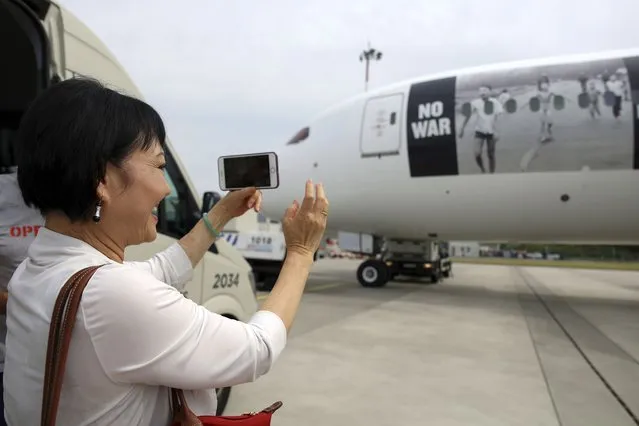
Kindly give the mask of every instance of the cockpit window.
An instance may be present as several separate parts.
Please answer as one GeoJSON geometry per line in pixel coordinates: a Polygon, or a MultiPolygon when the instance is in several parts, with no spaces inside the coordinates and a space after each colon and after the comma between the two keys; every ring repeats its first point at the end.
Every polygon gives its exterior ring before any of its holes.
{"type": "Polygon", "coordinates": [[[308,138],[310,131],[309,127],[306,127],[297,132],[297,133],[293,138],[288,141],[286,145],[291,145],[300,143],[306,139],[308,138]]]}

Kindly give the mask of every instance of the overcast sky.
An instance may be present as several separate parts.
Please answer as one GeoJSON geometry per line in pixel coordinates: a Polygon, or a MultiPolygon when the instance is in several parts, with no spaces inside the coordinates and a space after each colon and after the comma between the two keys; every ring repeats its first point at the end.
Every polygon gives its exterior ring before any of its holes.
{"type": "Polygon", "coordinates": [[[147,0],[61,0],[61,4],[82,20],[102,39],[128,71],[150,104],[156,107],[165,120],[170,138],[186,165],[198,191],[219,190],[216,163],[219,155],[261,151],[280,147],[312,117],[330,105],[362,91],[364,87],[364,66],[357,58],[368,40],[384,54],[383,59],[372,66],[370,88],[432,72],[494,62],[609,49],[636,47],[639,43],[639,0],[616,0],[608,5],[600,0],[450,0],[437,2],[421,0],[268,0],[191,0],[169,1],[147,0]]]}

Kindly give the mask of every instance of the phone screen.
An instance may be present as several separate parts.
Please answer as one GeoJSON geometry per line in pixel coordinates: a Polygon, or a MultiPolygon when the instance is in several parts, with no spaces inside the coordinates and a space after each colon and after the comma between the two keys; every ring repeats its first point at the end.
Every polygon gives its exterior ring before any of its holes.
{"type": "Polygon", "coordinates": [[[263,155],[258,155],[238,157],[232,157],[224,159],[225,184],[227,188],[242,188],[254,186],[257,187],[271,187],[271,176],[269,164],[269,154],[263,155]]]}

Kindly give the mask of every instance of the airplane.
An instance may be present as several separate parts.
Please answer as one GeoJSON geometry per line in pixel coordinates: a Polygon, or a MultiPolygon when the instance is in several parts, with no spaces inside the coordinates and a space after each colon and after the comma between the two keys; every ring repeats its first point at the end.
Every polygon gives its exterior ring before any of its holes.
{"type": "Polygon", "coordinates": [[[360,236],[360,252],[369,255],[356,272],[362,286],[380,287],[401,272],[392,263],[412,255],[410,267],[415,267],[415,244],[437,241],[464,240],[508,242],[635,245],[639,242],[639,48],[483,65],[418,77],[362,93],[324,110],[291,138],[275,149],[279,159],[280,187],[265,194],[263,209],[266,216],[279,217],[293,199],[302,197],[300,183],[309,178],[324,185],[330,204],[327,232],[348,231],[360,236]]]}

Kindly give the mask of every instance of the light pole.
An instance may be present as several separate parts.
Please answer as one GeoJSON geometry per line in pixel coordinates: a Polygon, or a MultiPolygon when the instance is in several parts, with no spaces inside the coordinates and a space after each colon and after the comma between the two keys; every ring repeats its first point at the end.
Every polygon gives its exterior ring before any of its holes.
{"type": "Polygon", "coordinates": [[[370,42],[368,42],[368,46],[366,50],[362,51],[359,56],[360,62],[365,61],[365,92],[367,89],[369,78],[370,61],[374,60],[377,61],[381,60],[382,56],[382,52],[375,49],[371,47],[370,42]]]}

